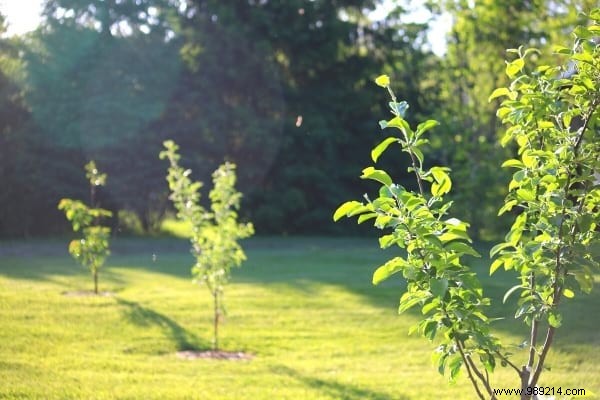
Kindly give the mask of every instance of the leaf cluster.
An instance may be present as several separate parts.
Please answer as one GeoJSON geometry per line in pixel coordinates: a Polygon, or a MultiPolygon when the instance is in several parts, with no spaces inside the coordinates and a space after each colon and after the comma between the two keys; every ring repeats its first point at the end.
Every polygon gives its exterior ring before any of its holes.
{"type": "Polygon", "coordinates": [[[377,284],[400,272],[407,282],[407,288],[400,298],[399,313],[418,306],[422,315],[421,321],[413,328],[432,341],[437,338],[438,346],[434,355],[440,372],[448,371],[452,380],[456,377],[462,365],[466,365],[469,375],[476,370],[475,363],[481,363],[486,370],[492,371],[496,364],[496,357],[500,349],[498,340],[489,334],[489,320],[484,311],[490,300],[484,297],[481,285],[476,275],[462,260],[465,255],[480,257],[472,246],[468,231],[469,223],[448,216],[452,203],[443,198],[453,188],[448,168],[439,166],[424,167],[423,147],[429,142],[423,135],[438,124],[435,120],[425,121],[413,129],[404,117],[408,107],[407,102],[398,102],[390,86],[390,79],[386,76],[380,76],[375,81],[380,86],[386,88],[392,100],[389,105],[393,118],[379,122],[381,128],[393,133],[372,149],[371,155],[374,162],[392,145],[399,145],[402,152],[407,153],[411,161],[408,172],[414,174],[420,191],[415,192],[395,183],[389,174],[372,166],[364,169],[361,178],[378,182],[380,187],[377,197],[372,200],[367,194],[364,201],[350,201],[343,204],[336,210],[334,217],[336,221],[343,217],[357,217],[359,224],[371,219],[375,227],[387,232],[379,238],[380,248],[397,247],[404,249],[407,255],[394,257],[376,270],[373,276],[373,283],[377,284]]]}
{"type": "MultiPolygon", "coordinates": [[[[82,237],[71,241],[69,245],[69,253],[81,264],[89,269],[92,274],[96,275],[98,270],[104,265],[106,258],[110,255],[109,242],[111,229],[109,227],[101,226],[99,222],[102,218],[108,218],[113,215],[110,211],[100,208],[93,208],[78,200],[63,198],[58,205],[58,209],[63,211],[67,219],[71,222],[74,232],[82,231],[82,237]]],[[[97,168],[95,162],[92,160],[85,166],[86,176],[89,181],[92,188],[104,185],[106,181],[106,174],[101,173],[97,168]]]]}
{"type": "Polygon", "coordinates": [[[209,194],[211,202],[210,210],[206,210],[200,203],[200,194],[201,182],[193,182],[190,177],[191,171],[180,166],[180,156],[178,152],[179,147],[172,141],[164,141],[165,150],[160,153],[160,159],[168,159],[170,163],[167,179],[171,193],[170,197],[177,211],[178,218],[189,223],[192,227],[192,253],[196,259],[192,272],[197,281],[205,284],[213,294],[222,292],[224,285],[228,282],[231,268],[240,266],[246,259],[245,253],[237,241],[249,237],[255,232],[252,223],[238,223],[238,211],[240,206],[241,194],[235,188],[236,179],[235,170],[235,164],[227,162],[221,165],[212,175],[214,187],[209,194]]]}
{"type": "Polygon", "coordinates": [[[600,8],[590,14],[593,23],[588,27],[580,26],[574,30],[575,39],[573,47],[555,46],[555,52],[560,56],[567,56],[566,64],[559,66],[542,65],[531,71],[527,69],[527,59],[536,49],[514,49],[517,59],[507,64],[506,73],[513,81],[509,87],[496,89],[489,98],[505,97],[497,114],[508,127],[501,144],[516,143],[518,157],[504,162],[503,167],[514,169],[507,199],[498,214],[509,212],[517,214],[505,240],[491,249],[491,256],[497,256],[491,267],[491,273],[502,267],[507,270],[516,270],[522,282],[508,291],[506,297],[514,292],[520,295],[515,317],[524,317],[527,322],[544,321],[553,327],[561,326],[562,318],[557,308],[561,298],[572,298],[578,290],[589,294],[593,285],[593,272],[599,267],[600,241],[597,225],[600,215],[600,188],[596,175],[600,168],[600,143],[598,139],[600,94],[600,46],[593,39],[599,32],[600,8]]]}

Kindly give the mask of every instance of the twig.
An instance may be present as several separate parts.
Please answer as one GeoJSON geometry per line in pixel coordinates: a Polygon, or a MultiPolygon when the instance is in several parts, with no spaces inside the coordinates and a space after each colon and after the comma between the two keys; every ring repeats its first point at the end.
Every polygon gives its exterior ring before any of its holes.
{"type": "Polygon", "coordinates": [[[505,362],[511,367],[520,375],[521,375],[521,372],[519,368],[506,357],[496,350],[495,353],[505,362]]]}
{"type": "Polygon", "coordinates": [[[461,347],[460,343],[455,339],[459,352],[465,364],[469,378],[470,379],[473,386],[480,399],[485,400],[485,398],[480,389],[473,375],[467,358],[461,347]]]}

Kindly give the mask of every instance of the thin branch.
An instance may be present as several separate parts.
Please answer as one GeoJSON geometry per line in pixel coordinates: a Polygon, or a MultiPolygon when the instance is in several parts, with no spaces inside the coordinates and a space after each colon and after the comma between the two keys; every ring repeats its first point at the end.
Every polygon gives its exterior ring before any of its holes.
{"type": "Polygon", "coordinates": [[[412,164],[417,180],[417,181],[419,188],[420,193],[423,198],[425,198],[424,190],[421,175],[420,177],[419,169],[417,169],[416,161],[414,153],[409,149],[408,148],[408,152],[411,158],[412,164]]]}
{"type": "Polygon", "coordinates": [[[489,395],[491,395],[491,399],[493,400],[497,399],[493,391],[489,382],[483,374],[479,371],[474,362],[469,355],[466,355],[466,358],[470,365],[473,371],[476,375],[481,381],[485,387],[489,395]]]}
{"type": "Polygon", "coordinates": [[[549,325],[546,337],[541,354],[534,373],[529,382],[529,387],[535,387],[539,379],[546,357],[548,353],[554,337],[555,328],[549,325]]]}
{"type": "Polygon", "coordinates": [[[465,364],[467,370],[468,376],[477,394],[480,399],[485,400],[485,398],[480,389],[474,377],[469,364],[466,356],[462,349],[462,348],[459,342],[455,339],[459,352],[465,364]]]}
{"type": "Polygon", "coordinates": [[[505,356],[500,353],[500,352],[496,350],[495,352],[501,359],[501,360],[505,362],[517,372],[517,374],[521,375],[521,370],[505,356]]]}
{"type": "Polygon", "coordinates": [[[528,370],[532,370],[535,360],[536,349],[538,332],[539,325],[539,321],[535,319],[532,322],[530,341],[530,349],[529,356],[527,364],[528,370]]]}
{"type": "MultiPolygon", "coordinates": [[[[425,193],[421,177],[419,171],[414,153],[407,147],[406,149],[410,156],[412,162],[412,166],[414,170],[416,177],[420,193],[423,198],[425,198],[425,193]]],[[[394,103],[397,103],[397,99],[392,89],[388,85],[387,87],[386,87],[391,98],[394,103]]],[[[408,146],[409,139],[405,131],[403,129],[402,132],[408,146]]],[[[396,110],[392,109],[392,113],[398,117],[402,118],[402,116],[398,114],[396,110]]]]}

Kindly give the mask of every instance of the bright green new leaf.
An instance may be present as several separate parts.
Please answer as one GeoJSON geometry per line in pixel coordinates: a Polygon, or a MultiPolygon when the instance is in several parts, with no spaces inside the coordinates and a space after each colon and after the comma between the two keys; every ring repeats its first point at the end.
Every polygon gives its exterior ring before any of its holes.
{"type": "Polygon", "coordinates": [[[417,126],[416,135],[417,137],[420,136],[426,132],[434,127],[439,125],[439,122],[435,120],[428,120],[422,123],[421,123],[417,126]]]}
{"type": "Polygon", "coordinates": [[[472,242],[467,233],[463,231],[459,230],[451,230],[446,232],[439,236],[439,239],[444,243],[459,239],[465,240],[469,242],[472,242]]]}
{"type": "Polygon", "coordinates": [[[500,88],[495,89],[489,97],[488,100],[488,102],[490,102],[494,99],[503,96],[507,96],[510,94],[510,90],[508,88],[504,87],[500,88]]]}
{"type": "Polygon", "coordinates": [[[511,167],[519,168],[523,168],[524,166],[523,162],[520,161],[516,159],[510,159],[506,161],[501,165],[502,168],[511,167]]]}
{"type": "Polygon", "coordinates": [[[428,295],[428,294],[422,292],[416,293],[405,292],[401,297],[398,312],[400,314],[408,310],[414,306],[422,302],[428,295]]]}
{"type": "Polygon", "coordinates": [[[333,216],[333,221],[337,221],[344,216],[345,216],[351,212],[359,207],[363,206],[364,205],[360,202],[356,201],[348,201],[339,206],[335,212],[333,216]]]}
{"type": "Polygon", "coordinates": [[[490,273],[489,271],[490,276],[498,269],[504,264],[504,260],[500,258],[493,261],[490,267],[490,273]]]}
{"type": "Polygon", "coordinates": [[[562,315],[556,312],[550,312],[548,315],[548,324],[553,327],[556,328],[560,327],[562,324],[562,315]]]}
{"type": "Polygon", "coordinates": [[[502,242],[504,243],[500,243],[492,247],[489,254],[490,254],[490,258],[492,258],[500,251],[508,247],[512,247],[513,245],[510,243],[502,242]]]}
{"type": "Polygon", "coordinates": [[[359,224],[361,224],[366,221],[374,218],[377,217],[377,213],[371,212],[370,213],[366,213],[359,216],[357,222],[359,224]]]}
{"type": "Polygon", "coordinates": [[[388,186],[392,185],[392,180],[390,176],[386,172],[382,170],[378,170],[373,167],[368,167],[362,170],[362,175],[359,177],[362,179],[369,179],[377,181],[388,186]]]}
{"type": "Polygon", "coordinates": [[[573,298],[575,294],[574,293],[571,289],[565,288],[563,292],[564,297],[569,298],[573,298]]]}
{"type": "Polygon", "coordinates": [[[376,146],[371,152],[371,157],[374,162],[377,162],[378,159],[382,153],[386,150],[389,145],[395,142],[397,142],[400,140],[394,137],[388,137],[376,146]]]}
{"type": "Polygon", "coordinates": [[[384,74],[379,76],[375,79],[375,83],[379,86],[384,88],[389,86],[390,84],[390,80],[389,76],[384,74]]]}
{"type": "Polygon", "coordinates": [[[481,257],[481,255],[470,246],[466,243],[457,241],[454,241],[449,243],[444,247],[448,250],[450,250],[459,253],[470,255],[476,257],[481,257]]]}
{"type": "Polygon", "coordinates": [[[451,190],[452,186],[452,182],[448,174],[441,168],[437,167],[433,167],[430,171],[436,182],[432,183],[431,190],[432,195],[440,197],[447,193],[451,190]]]}
{"type": "Polygon", "coordinates": [[[506,69],[506,74],[507,74],[509,78],[513,79],[523,68],[525,64],[524,60],[520,58],[519,58],[507,64],[506,69]]]}
{"type": "Polygon", "coordinates": [[[535,193],[531,190],[521,188],[516,191],[517,195],[518,198],[523,201],[531,201],[535,200],[535,193]]]}
{"type": "Polygon", "coordinates": [[[386,128],[394,128],[394,127],[399,129],[407,135],[410,136],[412,135],[412,131],[410,127],[410,126],[406,120],[399,116],[397,116],[392,119],[388,121],[387,120],[386,128]]]}
{"type": "Polygon", "coordinates": [[[376,285],[385,280],[390,276],[395,273],[400,271],[409,265],[407,261],[400,257],[395,257],[387,262],[381,266],[374,272],[372,280],[373,284],[376,285]]]}
{"type": "Polygon", "coordinates": [[[512,209],[518,202],[517,200],[509,200],[501,207],[497,215],[499,216],[503,214],[507,211],[511,211],[512,209]]]}
{"type": "Polygon", "coordinates": [[[443,222],[454,230],[460,230],[466,232],[469,225],[469,224],[456,218],[450,218],[446,220],[443,222]]]}

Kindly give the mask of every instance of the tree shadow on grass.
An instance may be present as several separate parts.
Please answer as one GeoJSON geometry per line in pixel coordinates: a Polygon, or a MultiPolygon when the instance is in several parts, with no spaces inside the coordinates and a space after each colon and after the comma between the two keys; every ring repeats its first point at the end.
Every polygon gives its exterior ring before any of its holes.
{"type": "Polygon", "coordinates": [[[349,384],[344,384],[339,382],[308,376],[303,374],[292,368],[282,365],[278,365],[271,368],[272,372],[281,375],[285,375],[294,379],[333,398],[343,400],[409,400],[409,397],[401,396],[375,391],[355,385],[349,384]]]}
{"type": "Polygon", "coordinates": [[[209,346],[205,343],[197,336],[187,331],[179,324],[170,318],[149,308],[141,306],[139,303],[117,298],[117,303],[125,307],[124,311],[127,319],[133,323],[140,326],[149,326],[153,325],[158,326],[162,329],[166,336],[176,343],[178,351],[207,349],[209,346]]]}

